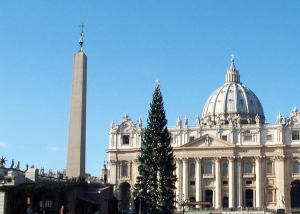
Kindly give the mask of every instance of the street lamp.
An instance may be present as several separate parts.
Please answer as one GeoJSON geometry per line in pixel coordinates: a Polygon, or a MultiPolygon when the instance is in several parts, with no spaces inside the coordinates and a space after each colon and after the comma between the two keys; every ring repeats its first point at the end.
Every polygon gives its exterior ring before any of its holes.
{"type": "Polygon", "coordinates": [[[182,214],[186,213],[185,212],[185,211],[184,207],[188,204],[189,200],[188,199],[184,199],[184,194],[182,194],[182,198],[179,198],[179,195],[177,195],[177,200],[174,202],[178,203],[178,205],[182,207],[182,214]]]}
{"type": "Polygon", "coordinates": [[[134,187],[131,189],[132,193],[132,194],[135,198],[138,197],[139,197],[139,214],[143,213],[141,212],[142,208],[142,201],[143,193],[145,192],[144,187],[145,187],[143,178],[141,181],[140,179],[138,183],[140,187],[139,189],[135,187],[134,187]]]}

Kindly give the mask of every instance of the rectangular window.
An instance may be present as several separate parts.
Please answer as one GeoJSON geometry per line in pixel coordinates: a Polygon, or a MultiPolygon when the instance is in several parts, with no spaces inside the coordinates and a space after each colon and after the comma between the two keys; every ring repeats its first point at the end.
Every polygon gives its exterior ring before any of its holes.
{"type": "Polygon", "coordinates": [[[252,135],[245,135],[244,137],[244,141],[252,141],[252,135]]]}
{"type": "Polygon", "coordinates": [[[129,136],[127,135],[123,135],[123,145],[129,145],[129,136]]]}
{"type": "Polygon", "coordinates": [[[252,183],[252,181],[246,181],[246,185],[251,185],[252,183]]]}
{"type": "Polygon", "coordinates": [[[128,165],[125,163],[123,163],[122,168],[122,176],[128,176],[128,165]]]}
{"type": "Polygon", "coordinates": [[[190,136],[189,138],[189,142],[193,141],[195,138],[194,136],[190,136]]]}
{"type": "Polygon", "coordinates": [[[190,185],[193,185],[191,186],[195,185],[195,181],[190,181],[190,185]]]}
{"type": "Polygon", "coordinates": [[[223,185],[228,185],[228,181],[223,181],[223,185]]]}
{"type": "Polygon", "coordinates": [[[228,141],[227,140],[227,135],[222,135],[222,140],[228,141]]]}
{"type": "Polygon", "coordinates": [[[267,202],[271,203],[272,201],[273,203],[273,191],[271,190],[267,190],[266,193],[267,193],[267,197],[265,198],[267,198],[267,202]]]}
{"type": "Polygon", "coordinates": [[[296,131],[292,131],[292,140],[300,140],[300,135],[298,130],[296,131]]]}
{"type": "Polygon", "coordinates": [[[270,134],[266,135],[266,141],[273,141],[272,137],[273,138],[274,137],[270,134]]]}

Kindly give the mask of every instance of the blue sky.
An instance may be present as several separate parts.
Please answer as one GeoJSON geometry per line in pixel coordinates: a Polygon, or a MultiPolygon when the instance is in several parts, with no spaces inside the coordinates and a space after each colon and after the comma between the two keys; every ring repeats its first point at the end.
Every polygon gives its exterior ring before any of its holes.
{"type": "Polygon", "coordinates": [[[123,114],[128,114],[134,122],[141,118],[145,127],[156,79],[160,80],[169,127],[175,125],[177,116],[188,116],[190,125],[195,125],[194,115],[201,115],[203,106],[211,93],[224,83],[226,71],[230,64],[231,53],[235,54],[235,64],[241,75],[241,81],[257,95],[263,106],[267,123],[274,123],[278,112],[288,117],[293,107],[300,107],[300,78],[299,73],[300,59],[300,1],[225,1],[221,0],[209,1],[174,0],[152,1],[29,1],[0,1],[0,129],[0,155],[5,156],[9,167],[12,159],[21,163],[21,169],[25,169],[26,163],[54,171],[64,169],[66,164],[71,86],[74,54],[79,50],[78,42],[80,30],[79,26],[83,21],[86,25],[84,51],[88,58],[87,132],[87,150],[86,171],[98,176],[107,155],[105,151],[108,147],[108,135],[111,119],[120,124],[123,114]]]}

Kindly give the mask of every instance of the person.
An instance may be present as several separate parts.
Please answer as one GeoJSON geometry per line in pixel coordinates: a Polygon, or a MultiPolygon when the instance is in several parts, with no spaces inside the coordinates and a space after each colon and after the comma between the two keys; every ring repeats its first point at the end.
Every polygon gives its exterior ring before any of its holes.
{"type": "Polygon", "coordinates": [[[33,210],[32,212],[31,208],[29,204],[28,207],[26,211],[26,214],[33,214],[33,210]]]}
{"type": "Polygon", "coordinates": [[[62,205],[60,210],[59,213],[59,214],[63,214],[64,210],[64,206],[62,205]]]}

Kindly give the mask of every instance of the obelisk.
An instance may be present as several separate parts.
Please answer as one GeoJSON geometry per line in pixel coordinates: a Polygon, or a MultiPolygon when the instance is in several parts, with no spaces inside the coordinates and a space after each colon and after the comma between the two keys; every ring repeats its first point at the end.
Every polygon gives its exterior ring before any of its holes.
{"type": "Polygon", "coordinates": [[[84,41],[83,40],[83,28],[84,26],[82,22],[81,28],[81,32],[79,42],[80,46],[80,50],[75,54],[74,59],[74,65],[72,85],[71,101],[69,130],[67,163],[66,172],[66,176],[69,178],[76,177],[85,178],[85,169],[86,147],[86,103],[87,81],[87,58],[82,49],[84,41]]]}

